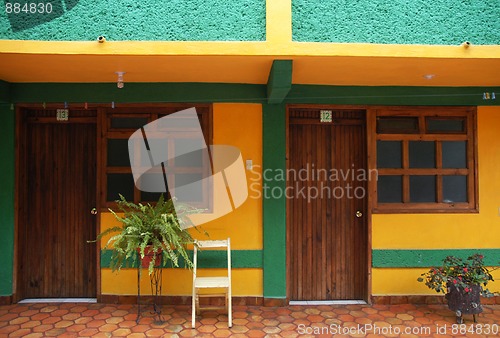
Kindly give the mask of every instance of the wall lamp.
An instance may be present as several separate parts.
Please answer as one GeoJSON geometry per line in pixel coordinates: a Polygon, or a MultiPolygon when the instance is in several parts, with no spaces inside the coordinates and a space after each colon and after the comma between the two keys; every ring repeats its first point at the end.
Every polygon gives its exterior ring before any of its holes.
{"type": "Polygon", "coordinates": [[[122,88],[124,87],[124,83],[123,74],[124,76],[125,72],[116,72],[117,76],[117,87],[121,89],[122,88]]]}

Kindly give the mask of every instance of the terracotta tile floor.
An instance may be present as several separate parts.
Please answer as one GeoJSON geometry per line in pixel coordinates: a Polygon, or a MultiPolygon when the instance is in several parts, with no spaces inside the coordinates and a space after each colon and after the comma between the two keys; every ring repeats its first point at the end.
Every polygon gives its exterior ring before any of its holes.
{"type": "Polygon", "coordinates": [[[0,337],[147,337],[294,337],[298,336],[309,337],[319,336],[328,337],[335,335],[341,337],[450,337],[454,336],[489,337],[500,336],[500,305],[484,305],[484,311],[478,318],[478,323],[473,325],[471,316],[465,316],[466,325],[461,327],[455,324],[455,314],[442,305],[357,305],[262,307],[236,306],[233,310],[233,328],[227,328],[227,315],[214,311],[202,312],[202,316],[198,318],[196,329],[191,329],[190,306],[162,306],[163,323],[156,322],[150,307],[146,309],[138,324],[136,323],[137,305],[125,305],[58,303],[40,303],[38,304],[18,304],[0,307],[0,337]]]}

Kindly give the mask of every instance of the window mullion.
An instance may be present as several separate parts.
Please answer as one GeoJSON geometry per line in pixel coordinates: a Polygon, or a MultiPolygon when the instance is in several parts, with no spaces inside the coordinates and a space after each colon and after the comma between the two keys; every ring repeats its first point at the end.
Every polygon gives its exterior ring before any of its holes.
{"type": "Polygon", "coordinates": [[[419,134],[422,135],[426,134],[426,129],[425,116],[421,115],[420,115],[418,119],[419,127],[419,134]]]}
{"type": "MultiPolygon", "coordinates": [[[[403,196],[403,203],[409,203],[410,201],[410,190],[409,188],[410,184],[409,179],[409,175],[405,174],[407,175],[403,175],[402,180],[403,180],[402,184],[403,196]]],[[[403,140],[402,147],[403,170],[407,170],[409,167],[409,141],[407,140],[403,140]]]]}
{"type": "Polygon", "coordinates": [[[477,149],[475,145],[476,144],[475,139],[477,131],[475,128],[474,118],[469,114],[467,118],[467,167],[468,171],[467,178],[467,185],[468,201],[470,206],[473,207],[478,205],[477,202],[478,197],[477,194],[477,182],[476,178],[477,172],[476,151],[477,149]]]}
{"type": "MultiPolygon", "coordinates": [[[[442,175],[436,175],[436,199],[438,203],[442,203],[443,201],[443,186],[442,175]]],[[[436,141],[436,160],[435,158],[437,171],[439,173],[442,168],[442,145],[441,141],[436,141]]]]}

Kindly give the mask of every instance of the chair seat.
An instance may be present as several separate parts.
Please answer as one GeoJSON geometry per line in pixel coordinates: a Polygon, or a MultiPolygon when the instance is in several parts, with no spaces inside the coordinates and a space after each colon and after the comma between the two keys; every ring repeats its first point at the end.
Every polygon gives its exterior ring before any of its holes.
{"type": "Polygon", "coordinates": [[[197,277],[194,282],[195,289],[196,288],[228,288],[230,284],[229,278],[227,277],[197,277]]]}

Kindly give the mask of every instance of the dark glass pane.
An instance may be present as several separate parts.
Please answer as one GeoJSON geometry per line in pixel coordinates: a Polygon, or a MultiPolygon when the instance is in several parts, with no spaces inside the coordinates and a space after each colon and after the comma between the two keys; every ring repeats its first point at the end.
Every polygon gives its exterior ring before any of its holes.
{"type": "Polygon", "coordinates": [[[422,203],[429,202],[436,203],[436,176],[410,176],[410,202],[415,203],[422,203]]]}
{"type": "MultiPolygon", "coordinates": [[[[202,139],[183,139],[181,140],[176,140],[175,145],[175,152],[176,156],[175,161],[175,167],[201,167],[203,162],[202,160],[204,152],[201,150],[203,146],[202,139]],[[186,154],[179,156],[178,153],[184,153],[188,151],[186,154]]],[[[208,153],[208,150],[205,151],[208,153]]]]}
{"type": "Polygon", "coordinates": [[[378,176],[378,186],[377,193],[379,203],[402,203],[402,176],[384,176],[378,176]]]}
{"type": "Polygon", "coordinates": [[[108,139],[107,144],[107,166],[112,167],[130,167],[130,163],[128,149],[128,139],[108,139]]]}
{"type": "Polygon", "coordinates": [[[175,174],[175,188],[176,186],[175,197],[181,201],[196,202],[201,202],[203,199],[203,189],[202,174],[175,174]],[[186,189],[186,185],[189,185],[188,189],[186,189]]]}
{"type": "Polygon", "coordinates": [[[139,129],[148,123],[148,118],[136,117],[114,117],[112,118],[111,119],[111,129],[139,129]]]}
{"type": "Polygon", "coordinates": [[[418,117],[379,117],[377,120],[377,133],[418,133],[418,117]]]}
{"type": "Polygon", "coordinates": [[[193,127],[193,122],[190,118],[174,117],[170,117],[166,119],[160,119],[160,116],[158,122],[158,127],[163,129],[167,129],[172,128],[183,130],[181,129],[184,128],[187,130],[191,130],[193,127]]]}
{"type": "MultiPolygon", "coordinates": [[[[202,123],[202,122],[204,115],[201,113],[197,113],[198,119],[200,123],[201,125],[202,123]]],[[[171,115],[169,114],[158,114],[158,119],[159,119],[166,116],[171,115]]],[[[164,124],[165,123],[160,122],[162,127],[168,127],[168,125],[164,124]]],[[[182,122],[181,123],[182,125],[182,122]]]]}
{"type": "MultiPolygon", "coordinates": [[[[144,202],[157,202],[159,199],[162,193],[157,193],[147,192],[141,191],[141,201],[144,202]]],[[[164,192],[164,197],[166,200],[166,196],[167,196],[164,192]]]]}
{"type": "Polygon", "coordinates": [[[435,141],[409,141],[409,164],[410,168],[436,168],[435,159],[435,141]]]}
{"type": "Polygon", "coordinates": [[[467,141],[442,141],[442,164],[443,168],[467,168],[467,141]]]}
{"type": "Polygon", "coordinates": [[[447,119],[431,118],[427,118],[427,132],[432,133],[465,133],[465,118],[461,119],[447,119]]]}
{"type": "Polygon", "coordinates": [[[468,202],[467,193],[467,176],[443,176],[443,200],[445,203],[462,202],[468,202]]]}
{"type": "Polygon", "coordinates": [[[134,195],[134,183],[132,174],[107,174],[107,201],[114,201],[119,199],[119,194],[121,194],[129,201],[133,201],[134,195]]]}
{"type": "Polygon", "coordinates": [[[168,158],[168,138],[148,138],[148,144],[152,157],[154,154],[155,158],[150,159],[149,154],[147,152],[143,154],[141,152],[141,165],[147,167],[153,167],[152,160],[158,160],[164,163],[168,158]]]}
{"type": "Polygon", "coordinates": [[[377,168],[402,168],[402,141],[382,141],[378,140],[377,143],[377,168]]]}
{"type": "Polygon", "coordinates": [[[136,183],[138,189],[142,191],[148,192],[152,192],[156,193],[167,192],[168,188],[167,183],[165,180],[165,177],[161,171],[160,172],[152,171],[142,174],[139,178],[136,183]]]}

